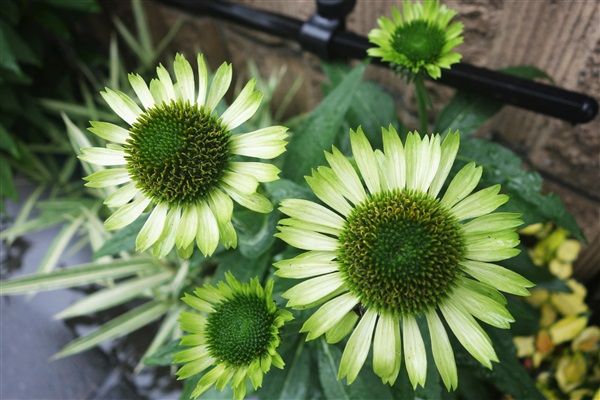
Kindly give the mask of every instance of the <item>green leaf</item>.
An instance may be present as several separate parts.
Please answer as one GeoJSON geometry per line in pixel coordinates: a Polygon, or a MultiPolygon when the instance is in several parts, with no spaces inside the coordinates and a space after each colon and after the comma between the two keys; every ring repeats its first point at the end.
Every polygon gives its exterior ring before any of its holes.
{"type": "Polygon", "coordinates": [[[583,233],[577,224],[574,218],[566,209],[559,197],[555,195],[541,195],[542,185],[542,179],[539,174],[533,171],[527,171],[522,168],[522,162],[519,157],[510,150],[498,144],[484,140],[471,138],[462,140],[458,158],[465,163],[472,160],[483,167],[484,172],[480,186],[490,186],[494,184],[502,184],[502,191],[510,195],[510,201],[503,207],[503,211],[514,211],[522,213],[522,217],[526,225],[534,223],[551,221],[566,229],[579,240],[585,241],[583,233]]]}
{"type": "Polygon", "coordinates": [[[173,355],[183,349],[179,344],[180,340],[173,340],[166,343],[161,346],[154,352],[148,356],[143,359],[144,363],[149,366],[170,366],[173,362],[173,355]]]}
{"type": "Polygon", "coordinates": [[[129,311],[115,318],[104,324],[90,334],[80,337],[72,341],[52,357],[52,359],[58,359],[85,351],[97,345],[102,342],[124,336],[158,319],[169,310],[171,303],[160,301],[152,301],[129,311]]]}
{"type": "Polygon", "coordinates": [[[83,222],[83,217],[80,217],[66,224],[65,224],[51,242],[43,258],[38,267],[37,272],[41,274],[50,272],[55,268],[61,256],[77,232],[83,222]]]}
{"type": "Polygon", "coordinates": [[[60,319],[72,318],[78,316],[90,314],[119,305],[139,296],[144,292],[165,282],[172,278],[173,274],[169,271],[164,271],[140,278],[134,278],[95,292],[87,296],[68,307],[54,317],[60,319]]]}
{"type": "Polygon", "coordinates": [[[507,307],[511,315],[514,317],[515,321],[511,326],[511,333],[515,336],[523,336],[536,335],[539,330],[540,311],[524,301],[520,298],[508,295],[507,298],[508,302],[507,307]]]}
{"type": "Polygon", "coordinates": [[[129,258],[131,259],[99,263],[91,263],[78,265],[44,274],[31,274],[9,280],[0,281],[0,295],[14,295],[42,291],[53,290],[83,285],[100,282],[106,279],[115,279],[146,271],[149,272],[159,268],[146,258],[129,258]]]}
{"type": "MultiPolygon", "coordinates": [[[[14,184],[12,172],[10,167],[6,161],[5,161],[3,156],[0,160],[0,197],[3,201],[5,197],[11,198],[16,201],[18,194],[14,184]]],[[[0,238],[6,234],[6,230],[0,234],[0,238]]]]}
{"type": "Polygon", "coordinates": [[[329,94],[292,135],[288,148],[283,168],[283,176],[298,182],[302,180],[304,175],[308,174],[311,168],[323,164],[325,160],[324,150],[329,148],[334,144],[336,135],[340,128],[346,113],[351,105],[354,94],[360,84],[365,68],[365,64],[360,64],[329,94]]]}
{"type": "Polygon", "coordinates": [[[10,154],[15,158],[19,158],[19,153],[18,148],[16,144],[10,134],[0,122],[0,149],[6,150],[10,154]]]}
{"type": "MultiPolygon", "coordinates": [[[[140,360],[134,371],[137,372],[141,371],[144,365],[160,365],[155,363],[159,362],[159,358],[166,363],[161,365],[169,365],[172,363],[172,354],[179,349],[171,349],[167,361],[166,350],[163,357],[159,351],[165,346],[165,342],[168,338],[173,337],[173,333],[177,325],[181,307],[174,306],[162,322],[156,334],[151,343],[140,360]]],[[[180,341],[176,340],[177,344],[180,341]]],[[[173,343],[171,342],[166,345],[173,343]]]]}
{"type": "Polygon", "coordinates": [[[531,80],[538,79],[546,80],[554,84],[554,80],[544,71],[534,66],[530,65],[521,65],[519,66],[511,66],[504,68],[500,69],[502,72],[522,78],[531,80]]]}
{"type": "Polygon", "coordinates": [[[78,11],[92,13],[99,12],[101,9],[95,0],[46,0],[46,4],[47,3],[56,7],[78,11]]]}
{"type": "Polygon", "coordinates": [[[382,400],[389,399],[394,399],[388,386],[384,385],[381,381],[372,371],[371,366],[366,363],[355,381],[350,386],[336,379],[342,352],[338,347],[327,344],[322,338],[319,342],[318,355],[319,377],[326,399],[331,400],[351,400],[374,399],[382,400]]]}
{"type": "Polygon", "coordinates": [[[6,32],[2,29],[0,29],[0,69],[4,69],[9,71],[13,73],[18,76],[22,74],[21,70],[17,62],[16,57],[13,50],[10,45],[6,32]]]}
{"type": "Polygon", "coordinates": [[[214,280],[223,280],[226,272],[230,272],[239,280],[243,282],[248,281],[254,277],[262,278],[271,265],[271,259],[270,252],[266,252],[256,258],[248,258],[244,256],[237,250],[230,250],[218,255],[217,259],[219,263],[219,265],[213,276],[214,280]]]}
{"type": "Polygon", "coordinates": [[[521,251],[518,255],[509,259],[498,262],[501,265],[518,273],[527,279],[536,284],[537,287],[543,287],[557,291],[569,292],[569,289],[565,282],[559,279],[551,273],[548,269],[537,266],[533,263],[526,248],[522,245],[519,247],[521,251]]]}
{"type": "Polygon", "coordinates": [[[113,256],[117,255],[121,252],[135,253],[135,241],[138,234],[149,216],[149,213],[144,213],[134,222],[122,229],[117,231],[107,240],[104,243],[93,255],[94,259],[98,259],[105,256],[113,256]]]}
{"type": "Polygon", "coordinates": [[[279,179],[277,181],[265,184],[265,188],[274,206],[277,207],[282,200],[292,198],[298,199],[315,200],[315,197],[313,193],[306,185],[302,185],[286,179],[279,179]]]}
{"type": "Polygon", "coordinates": [[[279,213],[275,213],[263,214],[245,210],[234,213],[233,223],[238,235],[238,248],[241,254],[248,258],[257,258],[271,247],[275,240],[274,235],[279,213]]]}

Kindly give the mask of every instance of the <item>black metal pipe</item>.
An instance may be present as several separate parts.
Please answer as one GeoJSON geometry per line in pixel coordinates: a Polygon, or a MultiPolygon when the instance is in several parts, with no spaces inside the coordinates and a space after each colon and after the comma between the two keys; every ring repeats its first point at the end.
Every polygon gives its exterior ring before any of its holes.
{"type": "MultiPolygon", "coordinates": [[[[598,112],[598,104],[595,99],[584,94],[567,90],[554,86],[521,78],[465,63],[457,63],[448,70],[443,70],[441,78],[435,81],[457,89],[474,92],[483,96],[493,98],[504,103],[565,120],[575,124],[588,122],[595,118],[598,112]]],[[[192,14],[214,16],[250,28],[298,42],[304,21],[266,11],[259,10],[239,4],[235,4],[223,1],[205,0],[160,0],[166,4],[192,14]]],[[[367,38],[348,31],[339,31],[332,36],[329,46],[329,53],[336,58],[346,58],[363,59],[367,57],[367,49],[371,46],[367,38]]]]}

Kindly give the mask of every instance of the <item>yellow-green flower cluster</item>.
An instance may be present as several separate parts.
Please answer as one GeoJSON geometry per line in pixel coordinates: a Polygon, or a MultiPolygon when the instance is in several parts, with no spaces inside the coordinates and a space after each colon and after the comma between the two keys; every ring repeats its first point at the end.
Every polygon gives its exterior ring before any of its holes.
{"type": "Polygon", "coordinates": [[[529,252],[535,264],[541,268],[548,268],[550,272],[565,282],[571,292],[556,292],[541,288],[534,289],[527,301],[540,312],[540,330],[535,335],[515,337],[514,341],[519,356],[535,375],[538,388],[549,399],[561,399],[568,398],[569,400],[600,399],[600,328],[596,326],[588,326],[589,309],[585,302],[586,290],[584,286],[572,278],[572,264],[576,260],[581,246],[576,240],[570,239],[567,231],[561,228],[556,229],[550,224],[534,224],[521,230],[521,234],[535,237],[538,241],[529,252]]]}

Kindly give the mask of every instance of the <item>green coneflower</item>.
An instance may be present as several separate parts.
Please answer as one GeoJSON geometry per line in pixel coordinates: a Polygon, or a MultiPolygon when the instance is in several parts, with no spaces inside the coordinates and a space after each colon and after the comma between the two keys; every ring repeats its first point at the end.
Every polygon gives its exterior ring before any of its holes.
{"type": "Polygon", "coordinates": [[[231,222],[233,200],[245,207],[258,212],[267,213],[273,209],[267,198],[256,192],[259,182],[268,182],[278,179],[279,169],[270,164],[259,162],[242,162],[237,156],[271,159],[284,152],[287,127],[273,126],[242,134],[235,134],[231,131],[253,116],[260,104],[262,96],[255,88],[255,80],[249,81],[236,99],[221,116],[215,108],[231,85],[232,65],[225,63],[218,68],[209,86],[208,72],[203,56],[198,54],[198,81],[196,85],[191,65],[180,53],[174,60],[175,84],[162,64],[157,69],[157,79],[152,79],[149,88],[138,74],[129,74],[129,81],[143,108],[125,94],[108,88],[101,94],[113,111],[128,124],[127,128],[106,122],[92,121],[89,130],[109,142],[105,148],[84,148],[80,156],[81,160],[100,165],[117,167],[99,171],[88,176],[86,186],[97,188],[123,185],[106,198],[105,204],[119,209],[105,222],[106,228],[111,230],[123,228],[134,221],[149,207],[151,212],[147,221],[137,236],[136,247],[139,252],[151,247],[155,256],[164,257],[175,245],[182,256],[189,257],[193,251],[194,241],[205,256],[212,254],[220,242],[226,247],[236,247],[237,237],[231,222]]]}
{"type": "Polygon", "coordinates": [[[448,68],[461,59],[461,55],[452,50],[463,42],[462,32],[464,26],[459,22],[449,23],[457,13],[444,5],[440,5],[438,0],[425,0],[423,4],[405,0],[403,4],[403,10],[401,14],[396,8],[392,8],[392,19],[381,16],[378,20],[379,29],[372,29],[368,36],[371,43],[377,46],[369,49],[368,54],[374,57],[379,57],[401,69],[416,74],[425,71],[433,78],[437,80],[441,75],[441,68],[448,68]]]}
{"type": "Polygon", "coordinates": [[[320,166],[306,179],[315,194],[326,206],[305,200],[289,199],[281,203],[281,211],[291,218],[281,220],[277,236],[292,246],[308,251],[294,258],[277,262],[277,276],[298,279],[310,278],[282,294],[289,300],[288,306],[304,308],[322,305],[304,324],[301,331],[308,332],[307,341],[324,334],[330,343],[338,342],[352,332],[342,356],[338,378],[353,382],[361,369],[373,344],[373,370],[386,383],[393,384],[398,376],[403,351],[410,380],[413,386],[424,385],[427,368],[426,350],[416,319],[425,318],[430,332],[433,357],[446,387],[450,390],[457,387],[457,373],[452,349],[442,321],[442,316],[458,340],[476,359],[489,368],[497,358],[489,338],[473,317],[497,327],[508,328],[513,319],[505,307],[505,298],[498,290],[524,296],[532,283],[517,274],[493,263],[517,255],[518,235],[514,228],[521,224],[519,214],[493,211],[508,200],[497,185],[474,192],[483,170],[471,163],[462,168],[451,181],[443,196],[438,196],[453,164],[459,145],[459,133],[449,133],[442,142],[439,135],[420,137],[418,133],[409,133],[404,146],[395,129],[383,129],[383,151],[373,150],[361,129],[350,133],[351,146],[359,174],[348,159],[334,147],[332,153],[325,153],[330,167],[320,166]]]}
{"type": "Polygon", "coordinates": [[[191,307],[199,312],[182,312],[180,318],[180,328],[188,334],[181,339],[181,345],[191,347],[174,355],[174,363],[185,363],[177,372],[178,379],[185,379],[213,367],[201,377],[192,394],[192,398],[196,398],[214,385],[220,391],[230,382],[236,399],[243,399],[246,393],[246,380],[256,389],[261,386],[263,377],[270,369],[272,365],[281,369],[285,364],[277,351],[280,341],[279,331],[285,323],[293,318],[289,311],[278,309],[272,298],[273,281],[269,281],[264,289],[256,277],[248,283],[240,283],[232,274],[226,273],[226,282],[221,282],[216,286],[206,285],[195,290],[194,295],[187,294],[181,299],[191,307]]]}

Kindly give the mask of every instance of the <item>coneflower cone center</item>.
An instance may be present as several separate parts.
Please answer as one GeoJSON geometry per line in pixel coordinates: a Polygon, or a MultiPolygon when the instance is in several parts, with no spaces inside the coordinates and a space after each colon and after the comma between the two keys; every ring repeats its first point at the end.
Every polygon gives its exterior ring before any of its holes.
{"type": "Polygon", "coordinates": [[[264,299],[254,295],[238,295],[230,299],[226,300],[215,307],[214,313],[209,314],[206,328],[208,348],[211,356],[219,361],[235,366],[246,365],[266,354],[273,338],[272,329],[273,331],[274,314],[270,313],[264,299]]]}
{"type": "Polygon", "coordinates": [[[399,26],[395,31],[392,38],[392,47],[399,53],[403,55],[410,61],[415,64],[427,64],[436,62],[441,54],[445,43],[445,35],[443,30],[424,20],[415,20],[399,26]]]}
{"type": "Polygon", "coordinates": [[[130,129],[130,138],[125,145],[125,150],[128,170],[140,188],[151,198],[157,202],[181,205],[195,203],[202,199],[221,179],[230,157],[228,145],[230,133],[210,111],[185,102],[173,102],[156,105],[140,116],[130,129]]]}
{"type": "Polygon", "coordinates": [[[352,292],[357,295],[364,306],[401,315],[408,314],[413,315],[435,306],[448,295],[460,271],[460,265],[464,252],[464,241],[461,227],[455,217],[436,200],[426,194],[405,190],[378,193],[357,206],[348,217],[339,239],[338,262],[343,277],[352,292]]]}

